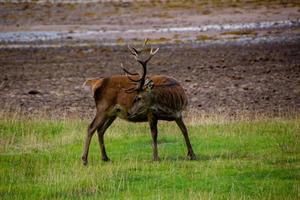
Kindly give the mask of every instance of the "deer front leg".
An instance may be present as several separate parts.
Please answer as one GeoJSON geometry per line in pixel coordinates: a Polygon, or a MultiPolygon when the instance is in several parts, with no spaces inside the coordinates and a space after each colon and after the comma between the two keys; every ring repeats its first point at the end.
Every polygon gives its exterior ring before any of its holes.
{"type": "Polygon", "coordinates": [[[158,119],[157,121],[156,117],[152,116],[148,118],[151,131],[152,138],[153,142],[152,141],[153,155],[153,159],[154,161],[158,161],[160,160],[158,156],[157,143],[157,125],[158,119]]]}
{"type": "Polygon", "coordinates": [[[106,151],[104,143],[104,136],[105,132],[109,126],[110,126],[115,119],[117,117],[113,117],[105,119],[101,125],[101,127],[100,125],[97,131],[98,133],[98,139],[100,147],[102,158],[103,161],[108,161],[110,160],[106,153],[106,151]]]}
{"type": "Polygon", "coordinates": [[[178,118],[180,119],[176,119],[176,122],[179,127],[181,130],[185,140],[188,151],[188,156],[189,156],[191,160],[196,160],[196,156],[193,151],[189,138],[187,129],[182,119],[183,118],[178,118]]]}
{"type": "Polygon", "coordinates": [[[97,128],[99,123],[100,123],[101,119],[101,115],[96,115],[94,119],[89,126],[87,132],[84,145],[83,153],[82,157],[83,165],[87,165],[88,161],[88,155],[90,143],[93,135],[97,128]]]}

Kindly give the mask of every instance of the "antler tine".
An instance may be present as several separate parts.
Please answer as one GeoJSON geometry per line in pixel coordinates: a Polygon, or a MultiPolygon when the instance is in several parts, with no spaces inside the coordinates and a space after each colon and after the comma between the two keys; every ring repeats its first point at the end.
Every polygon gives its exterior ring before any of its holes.
{"type": "Polygon", "coordinates": [[[143,65],[143,63],[147,64],[148,61],[158,52],[159,48],[158,48],[153,51],[153,48],[151,48],[149,57],[144,61],[140,59],[137,57],[135,57],[136,60],[143,65]]]}
{"type": "Polygon", "coordinates": [[[145,38],[143,46],[144,48],[149,40],[148,39],[148,38],[145,38]]]}
{"type": "Polygon", "coordinates": [[[130,51],[131,54],[135,57],[137,57],[140,52],[136,49],[133,47],[131,47],[128,43],[128,46],[127,46],[130,51]]]}
{"type": "Polygon", "coordinates": [[[137,72],[133,73],[129,71],[125,68],[124,69],[123,63],[121,63],[121,67],[123,71],[127,74],[132,75],[139,75],[137,72]]]}
{"type": "MultiPolygon", "coordinates": [[[[158,48],[154,51],[153,52],[153,48],[151,48],[149,57],[143,62],[145,63],[146,65],[148,61],[158,52],[159,48],[158,48]]],[[[140,61],[139,60],[139,62],[140,62],[140,61]]]]}
{"type": "Polygon", "coordinates": [[[153,53],[153,48],[151,48],[150,53],[150,55],[154,56],[158,51],[159,49],[158,47],[153,53]]]}
{"type": "MultiPolygon", "coordinates": [[[[137,80],[134,79],[129,76],[127,72],[126,74],[127,78],[132,81],[136,83],[141,82],[142,78],[137,80]]],[[[136,74],[138,75],[137,72],[136,74]]]]}
{"type": "Polygon", "coordinates": [[[140,74],[136,73],[129,72],[125,67],[124,69],[123,63],[121,63],[121,67],[122,69],[125,73],[128,79],[134,82],[139,82],[142,80],[140,79],[136,80],[132,79],[129,75],[135,76],[140,74]]]}
{"type": "Polygon", "coordinates": [[[140,82],[141,82],[142,78],[137,80],[132,79],[129,75],[128,77],[128,74],[126,74],[127,78],[132,81],[137,83],[140,82]]]}

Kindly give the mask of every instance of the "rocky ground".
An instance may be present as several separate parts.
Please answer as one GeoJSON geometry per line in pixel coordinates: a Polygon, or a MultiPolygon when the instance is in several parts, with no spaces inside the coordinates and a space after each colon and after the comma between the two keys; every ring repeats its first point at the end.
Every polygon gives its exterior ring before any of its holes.
{"type": "MultiPolygon", "coordinates": [[[[154,45],[160,47],[159,53],[149,64],[149,74],[162,74],[174,77],[181,82],[185,89],[189,98],[189,110],[207,113],[221,112],[236,113],[245,112],[275,113],[300,112],[300,43],[299,26],[271,29],[251,29],[235,31],[220,31],[169,33],[163,35],[157,34],[152,40],[154,45]],[[247,42],[240,41],[247,35],[247,42]],[[226,35],[230,40],[223,40],[226,35]]],[[[11,111],[20,110],[30,113],[35,113],[43,111],[59,113],[89,114],[94,113],[94,105],[92,94],[83,90],[81,86],[86,78],[110,76],[116,74],[121,74],[120,63],[137,70],[138,66],[129,55],[125,43],[130,43],[131,39],[140,42],[145,34],[134,37],[114,37],[115,44],[105,45],[98,39],[82,41],[68,41],[72,38],[61,41],[36,41],[20,45],[16,43],[0,42],[0,111],[11,111]]],[[[180,27],[214,23],[257,22],[275,20],[300,20],[298,3],[292,2],[287,4],[273,3],[270,8],[264,4],[260,5],[252,4],[222,7],[222,5],[207,4],[191,8],[189,4],[176,6],[167,4],[162,7],[155,5],[151,7],[139,7],[130,3],[118,4],[86,4],[79,6],[81,4],[15,4],[1,4],[1,32],[34,30],[79,31],[88,29],[99,30],[107,29],[120,30],[136,27],[141,28],[172,26],[174,22],[180,27]],[[250,7],[255,13],[246,12],[250,7]],[[103,11],[98,13],[96,8],[103,11]]]]}

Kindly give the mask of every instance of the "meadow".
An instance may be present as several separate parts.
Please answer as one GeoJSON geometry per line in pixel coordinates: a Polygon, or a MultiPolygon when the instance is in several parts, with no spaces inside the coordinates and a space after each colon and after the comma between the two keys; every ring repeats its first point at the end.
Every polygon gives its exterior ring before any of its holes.
{"type": "Polygon", "coordinates": [[[120,121],[116,121],[108,130],[105,136],[106,147],[110,162],[102,162],[96,134],[93,138],[90,150],[88,166],[83,166],[81,160],[83,141],[88,123],[88,120],[72,119],[58,119],[28,118],[12,116],[1,116],[0,121],[0,164],[1,178],[0,191],[1,199],[300,199],[300,119],[296,117],[291,119],[276,119],[225,121],[212,120],[206,123],[202,122],[187,122],[191,141],[198,159],[194,161],[189,161],[186,156],[186,149],[183,137],[175,123],[159,122],[159,143],[158,150],[161,161],[153,163],[150,131],[147,124],[136,124],[120,121]]]}

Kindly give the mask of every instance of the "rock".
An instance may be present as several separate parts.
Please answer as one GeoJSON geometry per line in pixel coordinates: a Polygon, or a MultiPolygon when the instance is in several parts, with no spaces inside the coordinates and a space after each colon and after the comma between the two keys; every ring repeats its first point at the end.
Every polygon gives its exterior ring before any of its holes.
{"type": "Polygon", "coordinates": [[[195,97],[191,98],[192,103],[193,102],[195,102],[199,99],[196,97],[195,97]]]}
{"type": "Polygon", "coordinates": [[[29,94],[31,95],[42,94],[40,91],[36,90],[32,90],[28,91],[28,95],[29,94]]]}

